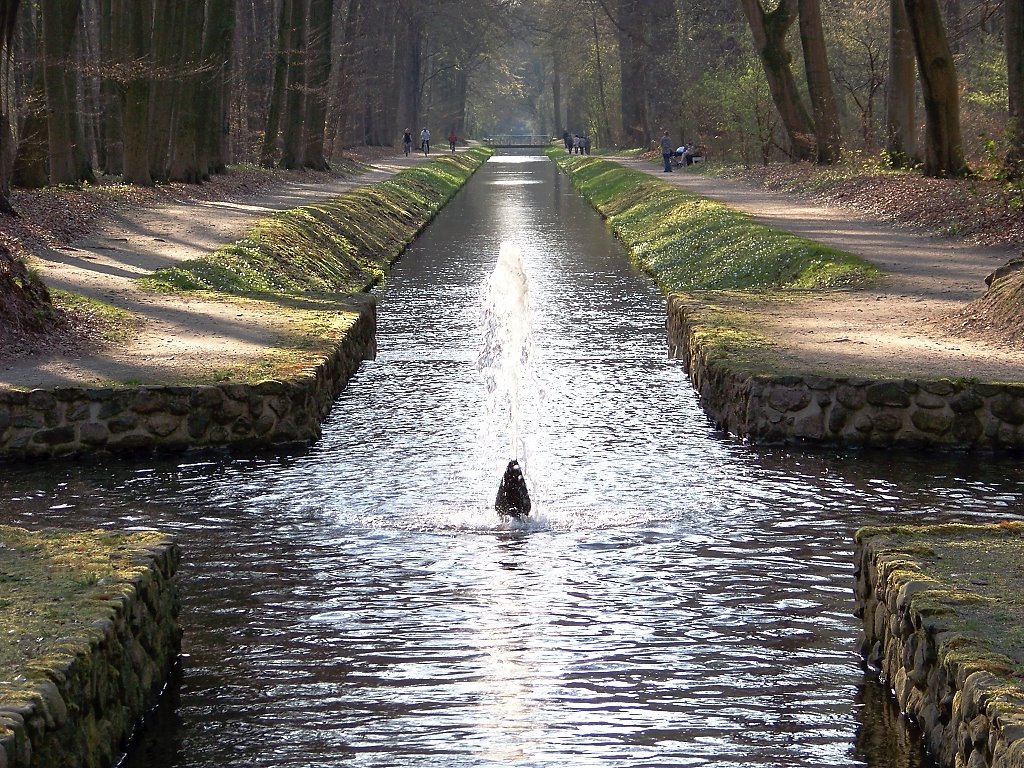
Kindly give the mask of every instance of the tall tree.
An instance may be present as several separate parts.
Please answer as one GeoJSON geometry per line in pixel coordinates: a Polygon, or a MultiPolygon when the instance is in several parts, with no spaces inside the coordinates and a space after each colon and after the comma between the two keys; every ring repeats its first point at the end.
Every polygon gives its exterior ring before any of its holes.
{"type": "Polygon", "coordinates": [[[1005,30],[1009,99],[1009,149],[1006,160],[1006,168],[1009,175],[1015,178],[1024,178],[1024,0],[1005,0],[1005,30]]]}
{"type": "Polygon", "coordinates": [[[619,0],[617,8],[616,25],[618,29],[621,85],[621,109],[623,140],[627,147],[644,147],[651,139],[653,133],[647,109],[648,72],[648,58],[644,54],[643,0],[619,0]]]}
{"type": "Polygon", "coordinates": [[[798,7],[795,0],[781,0],[775,9],[770,12],[765,11],[759,0],[741,0],[742,8],[750,26],[755,46],[763,66],[771,94],[789,141],[791,153],[797,160],[810,160],[814,158],[814,129],[810,117],[801,99],[791,67],[791,56],[786,47],[786,37],[798,15],[798,7]]]}
{"type": "Polygon", "coordinates": [[[915,122],[915,86],[916,80],[914,44],[903,0],[889,0],[890,15],[889,34],[889,73],[886,96],[886,145],[890,161],[898,167],[908,166],[917,161],[917,154],[915,122]]]}
{"type": "Polygon", "coordinates": [[[838,161],[841,151],[840,123],[826,51],[819,0],[798,0],[799,16],[799,28],[808,87],[815,127],[816,161],[820,163],[832,163],[838,161]]]}
{"type": "Polygon", "coordinates": [[[169,174],[170,180],[190,183],[201,183],[208,174],[208,167],[202,160],[203,125],[206,118],[204,92],[203,34],[205,11],[205,0],[176,0],[182,4],[182,41],[179,48],[179,62],[177,68],[177,106],[171,141],[171,156],[169,174]]]}
{"type": "Polygon", "coordinates": [[[48,161],[49,157],[45,91],[43,71],[44,61],[40,51],[41,44],[38,32],[41,27],[38,7],[28,6],[18,26],[22,57],[32,62],[30,81],[26,84],[28,92],[23,99],[17,150],[13,172],[13,184],[28,188],[40,188],[46,186],[49,178],[48,161]]]}
{"type": "Polygon", "coordinates": [[[306,89],[305,63],[307,34],[307,14],[308,0],[290,0],[291,10],[289,21],[289,44],[287,54],[287,85],[282,133],[282,154],[280,163],[283,168],[292,169],[301,167],[303,162],[304,136],[305,127],[304,120],[306,89]]]}
{"type": "MultiPolygon", "coordinates": [[[[14,210],[10,202],[10,181],[13,157],[11,121],[8,109],[8,99],[0,99],[0,213],[13,214],[14,210]]],[[[9,72],[9,64],[12,53],[12,44],[17,21],[18,0],[0,0],[0,49],[2,49],[2,59],[0,63],[3,91],[8,92],[9,72]]]]}
{"type": "Polygon", "coordinates": [[[153,185],[149,153],[150,135],[149,129],[150,77],[146,64],[150,59],[152,8],[151,3],[135,0],[112,0],[114,54],[118,76],[118,87],[122,120],[123,154],[123,175],[126,182],[143,186],[153,185]]]}
{"type": "Polygon", "coordinates": [[[102,64],[100,88],[101,98],[101,146],[97,149],[101,160],[101,167],[105,173],[117,175],[123,172],[123,141],[119,91],[113,70],[113,64],[115,60],[113,31],[115,23],[113,12],[114,0],[100,0],[99,15],[100,30],[99,37],[100,60],[102,64]]]}
{"type": "Polygon", "coordinates": [[[962,176],[967,170],[964,162],[960,122],[959,87],[957,75],[942,16],[937,0],[904,0],[910,29],[913,38],[924,103],[926,120],[925,173],[930,176],[962,176]]]}
{"type": "Polygon", "coordinates": [[[203,52],[203,77],[201,83],[205,94],[202,100],[204,117],[200,125],[200,164],[209,173],[222,173],[227,165],[228,153],[228,114],[232,73],[232,42],[234,34],[236,4],[234,0],[207,0],[207,8],[203,52]]]}
{"type": "Polygon", "coordinates": [[[182,13],[186,5],[178,0],[154,0],[153,11],[153,27],[151,51],[152,64],[150,82],[151,113],[150,118],[150,168],[155,179],[166,180],[169,176],[171,139],[175,115],[175,106],[178,93],[178,70],[180,49],[183,37],[183,22],[182,13]]]}
{"type": "Polygon", "coordinates": [[[324,144],[327,106],[327,90],[330,75],[333,1],[329,0],[310,0],[309,29],[306,110],[304,121],[306,126],[306,139],[303,154],[303,166],[319,170],[326,170],[328,166],[324,153],[324,144]]]}
{"type": "Polygon", "coordinates": [[[80,0],[41,0],[43,69],[44,86],[46,98],[49,157],[49,180],[51,184],[74,183],[93,178],[84,150],[75,94],[74,62],[71,57],[72,44],[78,25],[81,9],[80,0]]]}
{"type": "Polygon", "coordinates": [[[261,164],[267,168],[274,165],[278,150],[278,139],[288,80],[289,49],[291,44],[290,25],[292,0],[280,0],[278,19],[278,28],[277,41],[273,63],[273,77],[267,121],[260,157],[261,164]]]}

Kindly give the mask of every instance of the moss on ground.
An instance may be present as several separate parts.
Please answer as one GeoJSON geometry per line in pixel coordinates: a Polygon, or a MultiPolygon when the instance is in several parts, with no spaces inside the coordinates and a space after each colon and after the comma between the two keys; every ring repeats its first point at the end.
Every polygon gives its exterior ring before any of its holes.
{"type": "Polygon", "coordinates": [[[901,580],[934,582],[934,587],[917,592],[911,598],[911,609],[922,615],[940,619],[945,628],[938,645],[942,663],[991,672],[1024,697],[1019,685],[1024,675],[1024,553],[1024,522],[1002,522],[988,525],[951,524],[931,526],[865,527],[857,532],[856,540],[863,545],[869,538],[876,552],[892,563],[902,563],[891,575],[901,580]]]}
{"type": "Polygon", "coordinates": [[[487,149],[475,149],[448,155],[403,171],[382,182],[347,193],[329,201],[276,213],[257,221],[242,238],[205,256],[159,271],[139,282],[156,291],[203,290],[235,295],[271,294],[341,293],[363,291],[381,279],[409,243],[459,189],[492,152],[487,149]]]}
{"type": "MultiPolygon", "coordinates": [[[[150,567],[138,558],[152,548],[167,541],[167,536],[156,532],[116,533],[105,531],[31,531],[0,525],[0,614],[3,618],[0,640],[0,703],[22,701],[31,696],[33,681],[46,677],[46,671],[70,655],[76,638],[86,638],[99,631],[92,627],[93,622],[111,617],[113,609],[110,601],[131,592],[133,580],[150,567]]],[[[0,723],[0,736],[5,734],[0,723]]]]}
{"type": "Polygon", "coordinates": [[[607,219],[611,227],[643,269],[650,273],[665,292],[702,290],[809,289],[849,288],[868,285],[880,277],[880,271],[868,262],[852,254],[760,224],[751,217],[712,200],[692,195],[656,178],[595,157],[567,155],[556,148],[547,152],[568,174],[574,185],[607,219]]]}

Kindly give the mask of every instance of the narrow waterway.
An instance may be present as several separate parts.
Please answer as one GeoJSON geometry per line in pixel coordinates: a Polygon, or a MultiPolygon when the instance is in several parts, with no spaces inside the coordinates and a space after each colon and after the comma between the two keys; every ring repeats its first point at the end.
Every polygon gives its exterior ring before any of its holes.
{"type": "Polygon", "coordinates": [[[600,219],[543,157],[497,156],[489,161],[403,258],[380,293],[379,357],[364,366],[334,407],[319,444],[284,456],[61,463],[5,468],[0,476],[0,521],[7,524],[162,528],[177,535],[187,554],[181,572],[185,644],[180,677],[125,764],[129,768],[527,766],[713,766],[717,768],[923,765],[918,746],[859,666],[852,593],[851,540],[856,527],[872,523],[1020,517],[1024,486],[1015,463],[987,458],[817,453],[752,449],[717,436],[704,416],[679,364],[666,358],[663,299],[650,280],[634,271],[600,219]],[[525,522],[501,520],[491,506],[512,447],[504,412],[491,408],[476,363],[482,344],[482,294],[503,240],[518,244],[529,282],[534,346],[523,382],[519,456],[529,480],[535,509],[525,522]]]}

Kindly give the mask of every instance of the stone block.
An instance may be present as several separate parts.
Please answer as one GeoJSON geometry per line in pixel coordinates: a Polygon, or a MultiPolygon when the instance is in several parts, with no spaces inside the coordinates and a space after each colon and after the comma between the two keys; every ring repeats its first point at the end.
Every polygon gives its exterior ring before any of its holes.
{"type": "Polygon", "coordinates": [[[79,425],[79,439],[83,444],[91,446],[97,446],[104,445],[108,440],[110,436],[110,432],[105,424],[98,422],[87,422],[79,425]]]}
{"type": "Polygon", "coordinates": [[[885,411],[887,412],[876,413],[874,417],[874,430],[887,433],[893,433],[899,431],[903,426],[903,420],[902,413],[898,411],[885,411]]]}
{"type": "Polygon", "coordinates": [[[951,435],[956,443],[962,445],[972,445],[976,443],[983,434],[983,426],[981,420],[973,413],[958,412],[954,418],[951,430],[951,435]]]}
{"type": "Polygon", "coordinates": [[[158,388],[142,387],[137,390],[130,409],[139,414],[152,414],[166,409],[166,397],[163,391],[158,388]]]}
{"type": "Polygon", "coordinates": [[[34,410],[41,411],[51,410],[57,406],[57,398],[48,390],[36,389],[29,392],[27,405],[34,410]]]}
{"type": "Polygon", "coordinates": [[[911,413],[911,423],[919,430],[927,434],[939,436],[944,435],[951,429],[954,419],[952,415],[947,413],[935,410],[916,410],[911,413]]]}
{"type": "MultiPolygon", "coordinates": [[[[866,389],[865,395],[868,404],[876,406],[904,408],[910,405],[911,399],[911,392],[907,382],[896,380],[884,380],[871,383],[866,389]]],[[[916,384],[913,389],[916,390],[916,384]]]]}
{"type": "Polygon", "coordinates": [[[1024,424],[1024,399],[1015,397],[1005,392],[1003,392],[992,398],[989,403],[989,410],[996,418],[1008,424],[1018,426],[1024,424]]]}
{"type": "Polygon", "coordinates": [[[181,422],[181,417],[164,412],[154,413],[147,417],[145,424],[147,430],[152,434],[161,438],[169,436],[177,429],[181,422]]]}
{"type": "Polygon", "coordinates": [[[768,396],[768,404],[773,408],[781,412],[790,412],[799,411],[807,407],[811,401],[811,394],[803,384],[803,382],[784,387],[780,386],[773,387],[768,396]]]}

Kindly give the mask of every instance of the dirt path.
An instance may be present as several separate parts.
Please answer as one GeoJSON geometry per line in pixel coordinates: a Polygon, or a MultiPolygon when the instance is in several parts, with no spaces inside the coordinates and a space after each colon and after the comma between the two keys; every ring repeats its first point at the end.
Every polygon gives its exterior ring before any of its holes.
{"type": "Polygon", "coordinates": [[[217,372],[245,366],[260,358],[296,319],[284,317],[275,306],[252,301],[220,302],[179,295],[152,294],[138,289],[135,279],[167,266],[203,255],[240,237],[256,218],[338,195],[357,187],[376,183],[424,159],[421,154],[377,160],[368,172],[351,177],[288,182],[241,201],[193,201],[125,211],[104,219],[93,232],[68,246],[41,251],[31,265],[49,286],[95,298],[129,312],[139,320],[132,339],[84,356],[73,357],[60,353],[0,361],[0,387],[42,387],[119,383],[174,383],[216,377],[217,372]]]}
{"type": "Polygon", "coordinates": [[[818,205],[735,181],[719,179],[680,169],[670,174],[644,160],[623,160],[621,164],[649,173],[694,194],[712,198],[747,213],[762,223],[858,254],[888,273],[882,283],[864,291],[845,291],[794,299],[758,317],[768,334],[789,357],[811,368],[833,372],[878,373],[896,376],[957,377],[1024,382],[1024,352],[989,340],[951,337],[949,318],[985,292],[984,276],[1019,254],[1010,249],[986,248],[893,228],[850,210],[818,205]]]}

